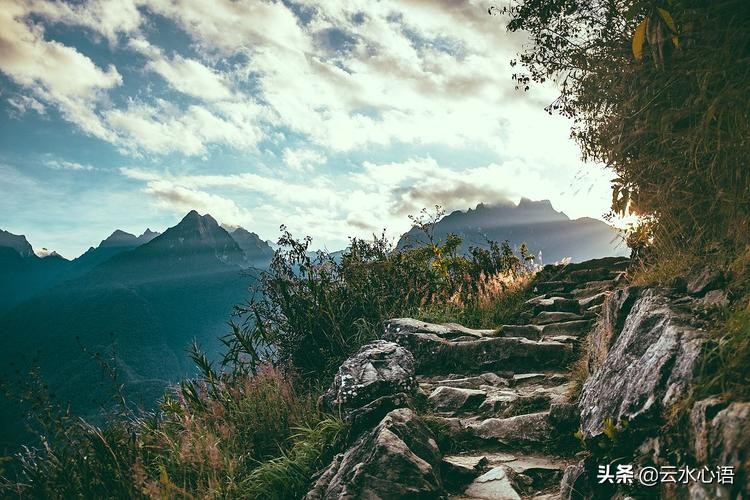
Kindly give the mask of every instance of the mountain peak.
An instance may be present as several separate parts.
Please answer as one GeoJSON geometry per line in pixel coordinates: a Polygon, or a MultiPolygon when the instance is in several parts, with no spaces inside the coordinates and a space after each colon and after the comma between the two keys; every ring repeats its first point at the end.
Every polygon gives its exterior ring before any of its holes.
{"type": "Polygon", "coordinates": [[[16,235],[7,231],[0,230],[0,247],[10,247],[23,257],[30,257],[36,254],[24,235],[16,235]]]}
{"type": "Polygon", "coordinates": [[[99,248],[109,247],[130,246],[135,244],[137,239],[136,236],[130,233],[117,229],[109,236],[100,243],[99,248]]]}

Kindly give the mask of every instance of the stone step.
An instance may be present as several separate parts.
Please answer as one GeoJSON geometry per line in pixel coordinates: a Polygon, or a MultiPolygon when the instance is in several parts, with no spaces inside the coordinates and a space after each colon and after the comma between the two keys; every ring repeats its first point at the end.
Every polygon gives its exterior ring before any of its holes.
{"type": "Polygon", "coordinates": [[[474,389],[459,388],[447,386],[439,386],[429,395],[428,400],[432,407],[439,412],[451,412],[455,414],[468,411],[477,410],[485,401],[488,395],[484,390],[474,389]]]}
{"type": "Polygon", "coordinates": [[[441,386],[469,389],[477,389],[482,386],[507,387],[511,385],[511,381],[514,376],[513,372],[501,372],[499,373],[489,372],[474,376],[466,377],[456,375],[456,376],[446,378],[445,375],[432,377],[419,376],[418,379],[420,386],[431,391],[435,388],[441,386]]]}
{"type": "Polygon", "coordinates": [[[482,373],[489,371],[522,371],[552,369],[566,367],[572,359],[574,353],[572,347],[561,342],[539,341],[514,337],[484,337],[469,341],[451,341],[432,333],[413,331],[405,331],[392,322],[386,322],[383,338],[397,343],[408,349],[414,355],[417,374],[482,373]]]}
{"type": "Polygon", "coordinates": [[[482,447],[493,446],[500,451],[517,450],[536,450],[545,449],[553,443],[553,430],[548,418],[549,411],[524,414],[506,418],[492,418],[475,417],[469,418],[432,416],[441,426],[444,431],[454,437],[454,441],[458,443],[463,442],[465,447],[470,446],[472,441],[482,443],[482,447]]]}
{"type": "Polygon", "coordinates": [[[591,329],[593,322],[587,318],[583,320],[562,322],[556,323],[551,323],[547,324],[542,327],[542,334],[547,337],[562,335],[573,336],[579,336],[583,334],[588,333],[591,329]]]}
{"type": "Polygon", "coordinates": [[[460,487],[462,482],[465,484],[458,495],[450,498],[504,498],[500,494],[515,498],[524,497],[539,498],[557,489],[569,461],[558,457],[539,455],[520,455],[504,453],[471,453],[460,455],[449,455],[443,458],[445,475],[453,487],[460,487]],[[513,491],[507,490],[499,491],[498,482],[503,476],[507,478],[513,491]],[[486,474],[501,467],[503,473],[486,474]]]}
{"type": "Polygon", "coordinates": [[[543,330],[540,326],[534,325],[502,325],[497,331],[497,336],[508,337],[520,337],[528,339],[537,340],[541,339],[543,330]]]}
{"type": "Polygon", "coordinates": [[[567,312],[542,312],[531,318],[531,323],[537,325],[544,325],[550,323],[556,323],[568,321],[573,321],[585,319],[583,315],[567,312]]]}
{"type": "Polygon", "coordinates": [[[609,269],[604,267],[602,268],[594,268],[574,270],[567,273],[567,278],[571,281],[578,283],[586,283],[596,281],[609,280],[619,277],[619,271],[609,269]]]}
{"type": "Polygon", "coordinates": [[[586,298],[579,299],[579,303],[582,309],[587,309],[594,306],[603,304],[608,296],[610,295],[610,291],[605,291],[586,298]]]}
{"type": "Polygon", "coordinates": [[[545,293],[554,292],[562,292],[566,293],[578,287],[578,283],[573,281],[543,281],[534,284],[534,291],[541,294],[545,293]]]}
{"type": "Polygon", "coordinates": [[[532,310],[535,315],[537,315],[542,312],[561,312],[580,313],[580,305],[577,299],[554,297],[552,298],[547,298],[539,300],[532,304],[532,310]]]}

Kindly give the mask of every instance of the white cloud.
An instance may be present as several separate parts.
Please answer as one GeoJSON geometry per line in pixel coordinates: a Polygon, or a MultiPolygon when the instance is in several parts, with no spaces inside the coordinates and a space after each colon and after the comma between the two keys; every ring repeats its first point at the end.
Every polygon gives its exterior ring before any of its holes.
{"type": "Polygon", "coordinates": [[[88,133],[106,140],[112,140],[113,136],[106,128],[92,108],[93,104],[103,98],[105,91],[121,84],[123,79],[113,64],[105,69],[99,67],[89,58],[73,48],[54,41],[45,41],[43,27],[23,18],[29,13],[23,4],[4,1],[0,10],[0,70],[17,83],[30,90],[39,101],[50,103],[56,106],[66,119],[76,124],[88,133]]]}
{"type": "Polygon", "coordinates": [[[96,170],[93,166],[86,164],[81,164],[81,163],[63,160],[50,160],[46,162],[47,166],[55,170],[87,171],[96,170]]]}
{"type": "Polygon", "coordinates": [[[282,153],[284,163],[289,167],[296,171],[308,170],[312,169],[314,166],[324,164],[327,160],[326,156],[316,151],[304,148],[296,149],[285,148],[282,153]]]}

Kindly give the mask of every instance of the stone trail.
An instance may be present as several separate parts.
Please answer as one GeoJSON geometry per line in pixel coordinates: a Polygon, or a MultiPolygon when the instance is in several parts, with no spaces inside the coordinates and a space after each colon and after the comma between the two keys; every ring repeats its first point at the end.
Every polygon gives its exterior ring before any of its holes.
{"type": "Polygon", "coordinates": [[[494,330],[473,330],[457,325],[434,325],[410,319],[394,319],[386,323],[384,338],[407,348],[413,355],[419,394],[429,418],[443,430],[451,449],[444,451],[440,466],[443,484],[451,499],[550,499],[559,497],[560,481],[567,466],[576,460],[564,456],[562,439],[570,438],[576,429],[569,396],[573,388],[569,366],[578,357],[581,340],[591,330],[606,296],[622,278],[629,259],[609,258],[560,267],[547,267],[540,275],[535,287],[539,295],[528,301],[516,324],[503,325],[494,330]]]}
{"type": "Polygon", "coordinates": [[[322,408],[339,413],[352,426],[347,451],[338,455],[316,480],[306,499],[363,498],[545,499],[558,498],[563,472],[575,460],[565,454],[578,427],[577,407],[568,400],[573,387],[569,365],[579,357],[580,344],[596,320],[605,298],[622,278],[629,259],[607,258],[563,266],[547,266],[537,277],[535,287],[538,295],[527,302],[513,324],[501,325],[491,330],[476,330],[455,324],[435,325],[408,318],[393,319],[385,322],[383,339],[365,346],[341,366],[331,387],[321,399],[322,408]]]}

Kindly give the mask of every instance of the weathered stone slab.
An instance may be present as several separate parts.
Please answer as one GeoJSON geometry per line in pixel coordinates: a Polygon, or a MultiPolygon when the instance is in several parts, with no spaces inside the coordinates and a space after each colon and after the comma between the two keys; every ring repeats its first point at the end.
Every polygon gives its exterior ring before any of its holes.
{"type": "MultiPolygon", "coordinates": [[[[611,337],[615,339],[604,360],[585,384],[581,396],[581,428],[585,438],[601,435],[607,419],[611,419],[615,422],[628,421],[632,429],[658,425],[661,410],[684,394],[693,377],[705,338],[704,332],[689,323],[693,319],[671,309],[668,298],[653,290],[646,290],[635,302],[624,320],[621,331],[617,331],[621,314],[617,311],[611,311],[610,326],[614,325],[611,337]]],[[[624,304],[621,296],[613,299],[624,304]]]]}
{"type": "Polygon", "coordinates": [[[473,389],[468,389],[444,386],[435,389],[428,398],[434,409],[440,411],[464,411],[477,409],[485,400],[487,395],[484,391],[473,389]]]}
{"type": "Polygon", "coordinates": [[[434,334],[406,331],[397,324],[386,320],[383,338],[397,343],[406,348],[414,355],[416,372],[421,374],[444,373],[473,373],[491,371],[515,371],[533,369],[551,369],[566,366],[571,359],[573,349],[570,345],[547,341],[535,342],[529,339],[512,337],[483,338],[468,342],[452,342],[434,334]]]}
{"type": "Polygon", "coordinates": [[[538,325],[543,325],[551,323],[557,323],[561,322],[581,320],[585,319],[584,317],[578,314],[566,312],[542,312],[532,318],[531,323],[538,325]]]}
{"type": "Polygon", "coordinates": [[[513,486],[508,474],[508,469],[504,466],[497,466],[474,480],[462,494],[466,498],[489,500],[521,500],[520,496],[513,486]]]}
{"type": "Polygon", "coordinates": [[[586,333],[591,329],[592,323],[590,320],[579,320],[577,321],[570,321],[559,323],[553,323],[547,324],[542,327],[542,332],[544,336],[557,335],[566,335],[577,336],[586,333]]]}

